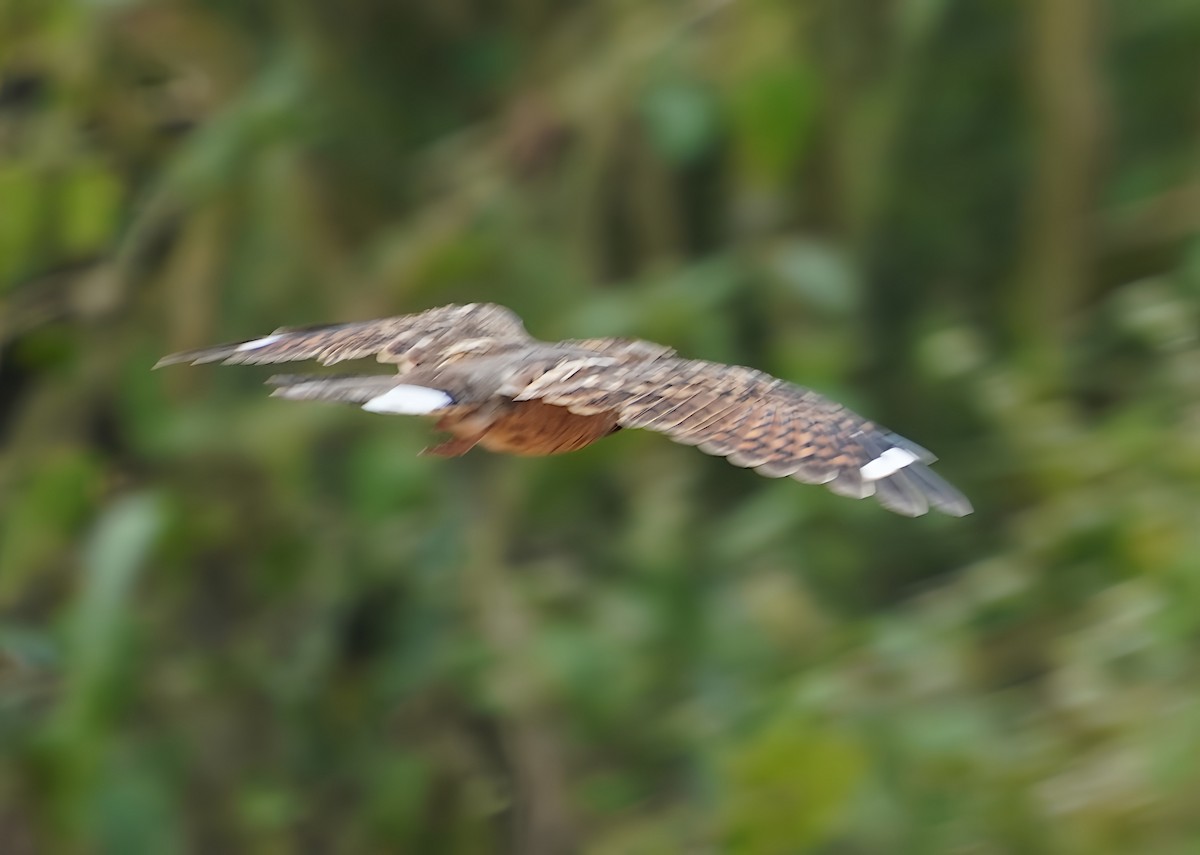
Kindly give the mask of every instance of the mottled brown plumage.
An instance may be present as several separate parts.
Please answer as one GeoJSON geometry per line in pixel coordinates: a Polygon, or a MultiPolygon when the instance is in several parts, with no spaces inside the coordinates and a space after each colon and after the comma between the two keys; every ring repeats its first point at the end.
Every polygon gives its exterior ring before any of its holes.
{"type": "Polygon", "coordinates": [[[668,347],[637,340],[601,339],[542,342],[528,336],[518,315],[495,304],[450,305],[412,315],[311,329],[282,329],[264,338],[167,356],[158,365],[185,363],[263,364],[312,359],[327,364],[370,356],[398,366],[399,375],[334,376],[276,376],[269,380],[277,397],[352,402],[374,412],[429,415],[453,438],[427,451],[444,456],[463,454],[476,444],[493,451],[524,455],[545,455],[577,450],[622,427],[650,429],[771,477],[791,477],[807,483],[822,483],[838,494],[859,498],[875,495],[887,509],[916,517],[931,507],[958,517],[972,511],[967,498],[927,468],[935,458],[921,447],[866,420],[824,396],[750,368],[680,358],[668,347]]]}

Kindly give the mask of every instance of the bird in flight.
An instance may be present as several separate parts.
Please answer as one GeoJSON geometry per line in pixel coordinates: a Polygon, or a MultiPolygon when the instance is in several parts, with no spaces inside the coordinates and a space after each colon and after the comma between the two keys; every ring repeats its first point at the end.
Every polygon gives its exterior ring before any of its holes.
{"type": "Polygon", "coordinates": [[[263,364],[315,360],[325,365],[367,357],[398,366],[398,374],[272,376],[267,382],[281,399],[345,401],[373,413],[430,416],[451,438],[424,453],[457,457],[477,445],[495,452],[536,456],[575,451],[622,428],[645,428],[770,477],[790,477],[805,483],[824,484],[837,494],[858,499],[874,495],[886,509],[908,516],[920,516],[932,508],[957,517],[972,512],[968,499],[927,467],[936,459],[930,452],[813,391],[746,367],[681,358],[671,348],[646,341],[610,338],[542,342],[530,336],[516,313],[493,303],[440,306],[420,313],[370,321],[301,329],[282,329],[262,338],[165,356],[155,367],[184,363],[263,364]]]}

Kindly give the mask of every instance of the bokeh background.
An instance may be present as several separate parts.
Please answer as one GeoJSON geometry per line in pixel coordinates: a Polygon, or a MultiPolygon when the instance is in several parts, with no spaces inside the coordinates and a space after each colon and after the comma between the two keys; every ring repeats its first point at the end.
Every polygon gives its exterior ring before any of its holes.
{"type": "Polygon", "coordinates": [[[647,855],[654,853],[1191,853],[1200,842],[1200,6],[1189,0],[884,0],[580,0],[339,0],[3,0],[0,32],[0,852],[356,852],[647,855]],[[973,517],[907,519],[797,483],[769,481],[650,434],[627,432],[560,459],[417,458],[432,434],[424,423],[265,398],[266,367],[149,369],[162,353],[306,324],[367,318],[485,299],[512,306],[541,338],[629,335],[663,341],[687,355],[756,366],[822,390],[937,451],[940,471],[975,500],[973,517]]]}

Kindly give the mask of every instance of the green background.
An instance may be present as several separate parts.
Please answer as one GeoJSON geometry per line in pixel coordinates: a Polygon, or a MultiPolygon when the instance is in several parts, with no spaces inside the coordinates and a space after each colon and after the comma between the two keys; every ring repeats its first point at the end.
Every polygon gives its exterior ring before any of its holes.
{"type": "Polygon", "coordinates": [[[729,0],[575,2],[466,0],[2,0],[0,33],[0,852],[356,852],[636,855],[640,853],[1194,853],[1200,839],[1200,6],[1189,0],[729,0]],[[639,335],[693,356],[755,366],[823,391],[938,452],[938,470],[973,498],[974,516],[907,519],[794,482],[767,480],[646,432],[625,432],[572,456],[417,458],[432,433],[423,423],[265,397],[266,367],[149,369],[162,353],[308,324],[400,314],[458,300],[508,304],[539,338],[639,335]]]}

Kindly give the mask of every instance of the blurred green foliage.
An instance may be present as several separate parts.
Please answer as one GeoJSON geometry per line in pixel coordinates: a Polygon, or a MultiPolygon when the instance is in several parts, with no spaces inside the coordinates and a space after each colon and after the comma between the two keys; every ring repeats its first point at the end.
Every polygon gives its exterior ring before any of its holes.
{"type": "Polygon", "coordinates": [[[1186,853],[1200,845],[1200,189],[1200,7],[1188,0],[997,2],[810,0],[515,2],[5,0],[0,15],[0,852],[785,853],[1186,853]],[[266,399],[259,368],[149,371],[159,354],[299,324],[366,318],[470,299],[504,302],[541,338],[628,334],[670,343],[686,354],[756,366],[829,393],[939,452],[939,470],[974,498],[974,517],[906,519],[794,483],[773,482],[636,431],[560,459],[417,458],[430,433],[419,423],[266,399]]]}

